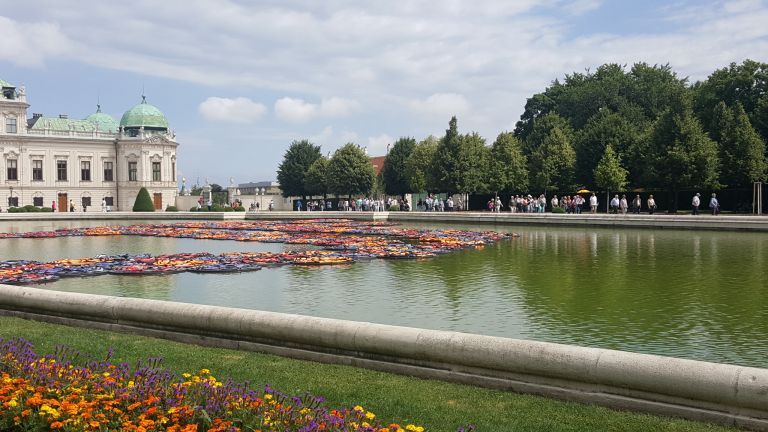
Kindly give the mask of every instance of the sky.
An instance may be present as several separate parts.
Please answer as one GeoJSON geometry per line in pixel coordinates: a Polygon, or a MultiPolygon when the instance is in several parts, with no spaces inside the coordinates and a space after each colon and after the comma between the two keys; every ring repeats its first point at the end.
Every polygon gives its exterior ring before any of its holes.
{"type": "Polygon", "coordinates": [[[148,102],[163,110],[178,138],[178,177],[186,177],[187,184],[220,183],[275,180],[277,168],[292,140],[309,139],[328,155],[349,141],[366,148],[370,156],[386,155],[387,145],[404,136],[420,139],[444,134],[451,116],[457,115],[460,132],[479,132],[490,144],[500,132],[513,130],[527,99],[566,74],[595,69],[603,63],[669,64],[680,76],[701,81],[716,69],[748,59],[768,62],[768,0],[709,1],[705,0],[442,0],[377,1],[315,0],[148,0],[0,1],[0,79],[26,87],[31,112],[84,118],[95,111],[97,102],[117,120],[145,94],[148,102]]]}

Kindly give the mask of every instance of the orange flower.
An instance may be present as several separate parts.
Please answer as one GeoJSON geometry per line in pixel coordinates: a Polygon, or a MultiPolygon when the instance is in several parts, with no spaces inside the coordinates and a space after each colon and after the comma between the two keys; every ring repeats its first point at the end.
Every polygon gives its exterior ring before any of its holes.
{"type": "Polygon", "coordinates": [[[60,429],[64,427],[64,423],[60,422],[61,421],[57,421],[50,424],[50,426],[51,429],[60,429]]]}

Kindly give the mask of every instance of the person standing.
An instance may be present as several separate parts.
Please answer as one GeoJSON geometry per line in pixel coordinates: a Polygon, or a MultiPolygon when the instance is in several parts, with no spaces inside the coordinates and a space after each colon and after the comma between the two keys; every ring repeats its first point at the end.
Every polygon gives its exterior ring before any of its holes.
{"type": "Polygon", "coordinates": [[[709,204],[709,206],[712,212],[713,217],[714,216],[719,214],[720,205],[715,193],[712,193],[711,198],[709,204]]]}
{"type": "Polygon", "coordinates": [[[52,204],[51,207],[53,212],[56,212],[56,208],[57,208],[55,199],[53,202],[52,200],[52,204]]]}
{"type": "Polygon", "coordinates": [[[598,205],[598,201],[595,193],[593,192],[590,197],[589,199],[590,209],[591,213],[594,214],[597,212],[598,205]]]}
{"type": "Polygon", "coordinates": [[[622,195],[619,206],[622,214],[626,214],[628,209],[628,204],[627,200],[626,195],[622,195]]]}
{"type": "Polygon", "coordinates": [[[212,209],[213,201],[212,203],[212,198],[209,197],[206,204],[207,206],[208,211],[211,211],[212,209]]]}
{"type": "Polygon", "coordinates": [[[641,198],[639,194],[637,194],[633,201],[633,210],[634,214],[640,214],[640,213],[642,202],[641,198]]]}
{"type": "Polygon", "coordinates": [[[692,199],[692,215],[698,215],[699,213],[700,199],[700,194],[696,193],[692,199]]]}
{"type": "Polygon", "coordinates": [[[69,210],[70,212],[74,212],[75,211],[75,207],[73,202],[71,199],[69,202],[69,210]]]}
{"type": "Polygon", "coordinates": [[[102,212],[106,212],[107,210],[107,206],[106,201],[103,197],[101,204],[102,212]]]}
{"type": "Polygon", "coordinates": [[[559,200],[556,194],[551,199],[551,206],[553,213],[555,209],[556,208],[559,206],[559,200]]]}
{"type": "Polygon", "coordinates": [[[647,201],[648,210],[650,215],[653,215],[657,207],[653,195],[650,195],[647,201]]]}

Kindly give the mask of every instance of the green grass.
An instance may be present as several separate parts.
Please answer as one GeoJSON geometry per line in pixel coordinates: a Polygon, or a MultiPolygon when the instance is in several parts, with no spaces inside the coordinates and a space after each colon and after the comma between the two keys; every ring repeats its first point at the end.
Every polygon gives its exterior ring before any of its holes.
{"type": "Polygon", "coordinates": [[[459,425],[475,424],[480,431],[725,431],[733,429],[683,420],[617,411],[595,406],[552,400],[545,398],[401,376],[350,367],[302,361],[249,352],[209,348],[126,334],[75,328],[0,316],[0,338],[21,337],[31,341],[39,354],[51,353],[57,345],[63,344],[102,358],[109,348],[115,349],[114,362],[132,362],[149,357],[162,357],[166,367],[178,373],[209,368],[217,379],[231,378],[238,382],[249,381],[257,388],[267,384],[286,393],[300,395],[307,391],[327,398],[328,405],[334,407],[349,407],[359,404],[377,414],[381,422],[413,423],[424,426],[429,431],[455,431],[459,425]]]}

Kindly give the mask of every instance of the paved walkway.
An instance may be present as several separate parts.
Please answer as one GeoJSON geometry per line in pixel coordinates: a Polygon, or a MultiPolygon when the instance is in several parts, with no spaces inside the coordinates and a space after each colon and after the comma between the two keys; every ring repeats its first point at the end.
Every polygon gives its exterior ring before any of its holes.
{"type": "Polygon", "coordinates": [[[324,212],[259,211],[261,212],[222,212],[218,213],[200,212],[128,212],[48,213],[0,213],[0,231],[3,221],[86,220],[125,220],[148,221],[194,220],[294,219],[323,218],[346,218],[360,220],[373,220],[406,222],[481,224],[508,224],[573,226],[626,227],[660,229],[729,230],[763,231],[768,232],[768,215],[761,216],[739,215],[722,215],[714,216],[707,214],[698,215],[636,214],[618,215],[606,214],[501,213],[481,212],[324,212]]]}

